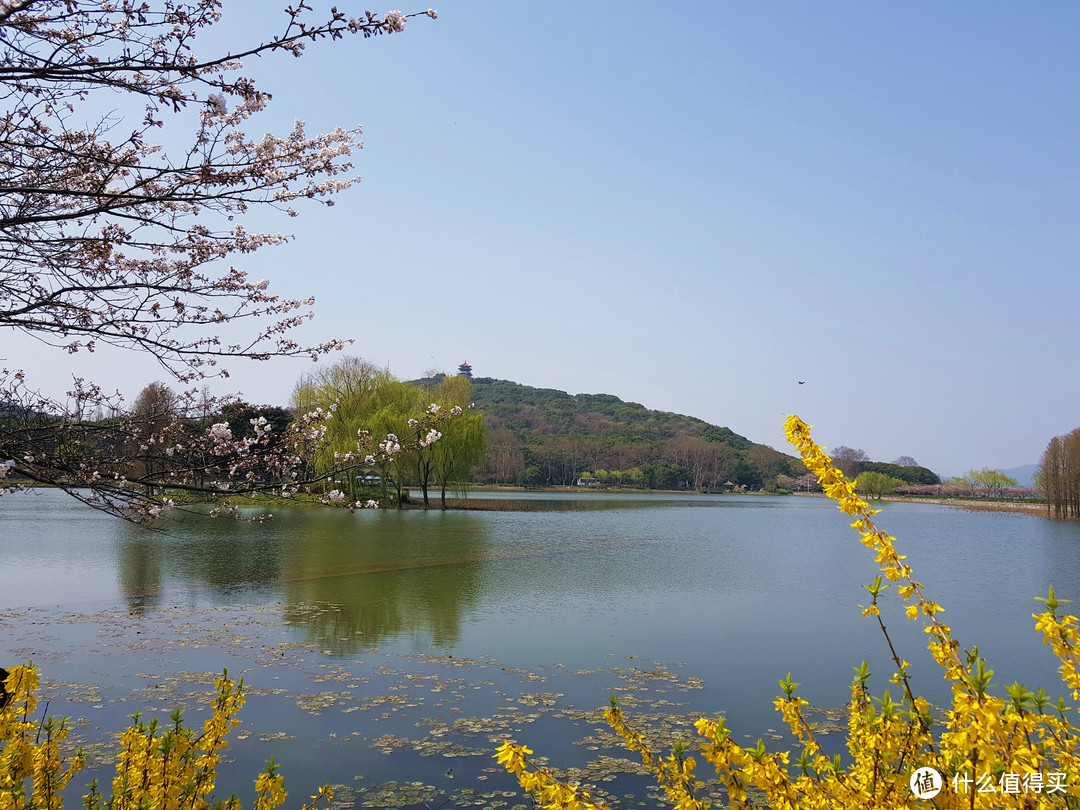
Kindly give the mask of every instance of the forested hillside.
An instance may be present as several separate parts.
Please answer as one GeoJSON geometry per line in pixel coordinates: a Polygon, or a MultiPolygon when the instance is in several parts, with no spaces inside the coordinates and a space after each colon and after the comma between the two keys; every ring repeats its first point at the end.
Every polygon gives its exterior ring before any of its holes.
{"type": "MultiPolygon", "coordinates": [[[[725,427],[712,425],[694,417],[648,409],[607,394],[572,394],[552,389],[535,388],[505,380],[478,378],[472,380],[474,408],[484,416],[489,463],[475,475],[481,482],[533,486],[575,485],[580,479],[601,484],[667,489],[721,489],[735,485],[755,489],[774,485],[777,475],[800,474],[801,468],[794,458],[753,442],[725,427]]],[[[440,376],[419,383],[438,384],[440,376]]]]}

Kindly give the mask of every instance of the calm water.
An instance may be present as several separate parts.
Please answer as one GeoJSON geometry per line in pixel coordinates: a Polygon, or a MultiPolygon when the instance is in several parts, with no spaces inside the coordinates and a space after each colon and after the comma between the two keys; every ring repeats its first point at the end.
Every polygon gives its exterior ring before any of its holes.
{"type": "MultiPolygon", "coordinates": [[[[879,629],[858,614],[876,567],[841,514],[826,500],[794,497],[565,494],[554,512],[341,512],[282,509],[268,524],[190,517],[152,533],[94,513],[56,491],[0,498],[0,664],[35,659],[49,679],[54,711],[84,719],[77,731],[88,744],[120,726],[137,704],[166,711],[177,705],[198,707],[209,674],[227,666],[253,690],[224,784],[246,798],[255,768],[272,754],[284,763],[293,790],[328,781],[349,786],[348,797],[396,806],[449,796],[460,806],[523,801],[483,795],[515,787],[498,773],[483,773],[501,733],[529,744],[559,767],[584,766],[606,749],[588,738],[597,724],[580,713],[605,704],[613,689],[642,719],[681,734],[677,717],[723,709],[736,737],[769,735],[781,722],[772,709],[779,679],[790,671],[813,706],[838,707],[848,699],[852,667],[869,660],[879,694],[892,671],[879,629]],[[372,798],[389,779],[421,781],[438,796],[372,798]]],[[[1080,525],[1027,516],[970,512],[918,504],[887,504],[879,517],[945,614],[962,646],[978,644],[1003,685],[1017,680],[1058,693],[1054,661],[1034,634],[1031,614],[1051,583],[1063,597],[1080,599],[1080,525]]],[[[905,621],[893,597],[882,610],[896,646],[915,666],[916,688],[934,702],[945,701],[944,687],[916,626],[905,621]]],[[[623,805],[652,804],[640,779],[619,777],[623,805]]]]}

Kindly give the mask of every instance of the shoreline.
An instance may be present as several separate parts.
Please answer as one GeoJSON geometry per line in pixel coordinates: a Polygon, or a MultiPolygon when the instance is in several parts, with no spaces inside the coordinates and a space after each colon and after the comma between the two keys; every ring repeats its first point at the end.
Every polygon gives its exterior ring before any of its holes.
{"type": "MultiPolygon", "coordinates": [[[[447,511],[548,511],[553,507],[545,507],[542,500],[531,501],[484,497],[484,493],[521,494],[543,492],[553,494],[601,493],[620,495],[650,494],[713,495],[739,494],[746,495],[768,495],[762,492],[728,493],[718,492],[710,493],[682,490],[662,490],[619,488],[540,487],[528,488],[500,485],[483,485],[467,489],[465,498],[459,492],[447,498],[447,511]]],[[[980,511],[1000,512],[1038,516],[1051,519],[1068,519],[1056,518],[1046,502],[947,497],[901,496],[883,496],[879,501],[893,503],[917,503],[980,511]]],[[[272,504],[259,498],[237,495],[224,497],[221,502],[240,507],[266,508],[270,506],[298,508],[313,508],[325,505],[318,500],[305,498],[275,499],[272,504]]],[[[790,497],[825,498],[822,492],[793,492],[790,497]]],[[[10,483],[28,484],[28,489],[51,489],[56,487],[31,482],[14,480],[10,483]]],[[[418,493],[416,497],[405,506],[405,510],[424,509],[418,493]]],[[[439,496],[432,492],[430,510],[439,510],[439,496]]],[[[186,505],[181,501],[178,506],[186,505]]]]}
{"type": "Polygon", "coordinates": [[[890,502],[905,503],[920,503],[941,505],[973,511],[993,511],[1032,515],[1050,518],[1054,517],[1046,502],[1017,501],[999,501],[975,499],[955,498],[898,497],[892,496],[881,499],[890,502]]]}
{"type": "MultiPolygon", "coordinates": [[[[936,498],[921,496],[894,496],[883,496],[879,502],[900,503],[915,503],[944,506],[975,511],[989,511],[1031,515],[1052,518],[1054,517],[1046,502],[1013,500],[991,500],[987,499],[950,497],[936,498]]],[[[793,493],[801,497],[825,497],[823,493],[793,493]]],[[[871,507],[878,501],[870,500],[871,507]]]]}
{"type": "MultiPolygon", "coordinates": [[[[914,496],[908,497],[884,496],[881,501],[893,503],[916,503],[945,506],[973,511],[985,511],[1032,515],[1054,519],[1054,515],[1045,502],[956,498],[956,497],[937,498],[914,496]]],[[[486,491],[514,492],[514,488],[509,487],[493,488],[486,487],[468,491],[470,497],[447,499],[447,508],[456,510],[495,511],[541,511],[542,507],[529,508],[500,499],[485,499],[482,494],[486,491]],[[476,498],[471,497],[474,493],[478,494],[476,498]]],[[[705,494],[682,491],[652,490],[620,490],[627,494],[646,492],[652,493],[671,492],[677,494],[705,494]]],[[[530,490],[518,489],[519,492],[534,492],[541,491],[554,493],[576,491],[571,489],[539,488],[530,490]]],[[[824,493],[791,493],[798,497],[824,498],[824,493]]]]}

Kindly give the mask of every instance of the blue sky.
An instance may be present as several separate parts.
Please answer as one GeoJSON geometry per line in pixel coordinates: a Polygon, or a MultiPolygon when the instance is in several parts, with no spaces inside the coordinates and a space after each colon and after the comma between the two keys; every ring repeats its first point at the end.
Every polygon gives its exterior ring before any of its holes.
{"type": "MultiPolygon", "coordinates": [[[[312,131],[363,124],[365,147],[355,158],[362,181],[328,209],[308,207],[298,219],[259,218],[265,228],[296,233],[296,242],[252,256],[246,267],[283,295],[315,295],[317,318],[305,336],[354,338],[350,351],[407,379],[469,361],[477,374],[570,391],[611,393],[652,408],[692,414],[786,451],[779,427],[788,412],[814,423],[819,442],[863,448],[877,461],[908,454],[942,474],[1036,462],[1050,437],[1080,426],[1080,380],[1077,375],[1080,226],[1080,5],[980,2],[881,4],[846,3],[542,4],[452,2],[438,7],[439,19],[413,18],[402,35],[311,45],[304,59],[262,58],[244,66],[275,99],[250,128],[281,132],[301,117],[312,131]]],[[[307,361],[233,365],[230,385],[251,400],[283,404],[307,361]]],[[[204,39],[204,51],[278,28],[267,2],[226,0],[220,30],[204,39]]],[[[62,391],[73,361],[5,335],[7,365],[34,367],[42,386],[62,391]]],[[[130,396],[161,374],[150,364],[97,357],[87,373],[130,396]]]]}

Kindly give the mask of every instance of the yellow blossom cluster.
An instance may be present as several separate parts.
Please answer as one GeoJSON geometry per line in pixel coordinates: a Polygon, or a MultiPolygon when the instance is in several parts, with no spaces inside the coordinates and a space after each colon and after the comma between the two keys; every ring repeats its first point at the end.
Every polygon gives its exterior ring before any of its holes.
{"type": "Polygon", "coordinates": [[[705,787],[705,783],[696,781],[693,777],[693,772],[696,765],[694,758],[686,755],[686,747],[681,744],[677,745],[671,756],[664,758],[658,757],[651,752],[641,735],[631,730],[625,723],[621,712],[613,698],[611,705],[605,712],[605,718],[611,728],[622,737],[627,748],[640,754],[644,763],[650,768],[664,789],[670,803],[678,810],[705,810],[709,804],[695,798],[695,792],[705,787]]]}
{"type": "MultiPolygon", "coordinates": [[[[802,712],[808,702],[796,696],[790,674],[778,683],[783,693],[774,703],[802,750],[792,762],[792,751],[768,752],[760,739],[755,747],[743,747],[733,742],[723,720],[699,719],[697,749],[716,772],[716,784],[727,790],[731,808],[769,807],[775,810],[851,810],[937,807],[943,810],[1080,807],[1080,731],[1076,724],[1076,708],[1018,683],[1005,688],[1005,697],[989,693],[992,672],[974,647],[963,655],[948,626],[940,620],[941,606],[924,595],[923,588],[895,548],[896,539],[875,526],[872,510],[810,434],[810,427],[793,415],[783,429],[827,494],[850,519],[863,544],[874,551],[881,573],[867,589],[872,601],[861,612],[879,623],[896,668],[889,682],[901,688],[897,700],[886,689],[880,698],[870,696],[868,664],[857,667],[848,708],[847,755],[826,756],[802,712]],[[951,686],[952,704],[942,717],[933,718],[928,701],[912,693],[908,662],[897,654],[877,608],[880,595],[894,584],[909,619],[922,619],[931,654],[951,686]]],[[[705,810],[710,804],[697,798],[708,785],[694,777],[695,762],[686,744],[678,743],[670,758],[653,755],[613,705],[604,716],[630,749],[638,753],[679,810],[705,810]]],[[[1047,610],[1033,615],[1037,628],[1059,659],[1061,677],[1073,700],[1080,700],[1080,632],[1077,617],[1057,613],[1061,603],[1052,589],[1043,601],[1047,610]]],[[[549,774],[534,767],[525,755],[532,752],[507,740],[497,757],[535,795],[541,808],[571,810],[595,807],[574,791],[558,793],[549,774]],[[545,792],[534,791],[540,778],[545,792]]]]}
{"type": "Polygon", "coordinates": [[[59,810],[62,803],[62,792],[72,777],[85,766],[85,760],[79,753],[66,763],[60,758],[59,747],[68,735],[67,723],[50,720],[42,724],[40,731],[34,719],[37,702],[35,695],[39,679],[37,672],[31,667],[15,666],[9,673],[4,685],[9,699],[0,712],[0,810],[21,810],[25,808],[41,808],[45,810],[59,810]],[[27,782],[33,786],[28,792],[27,782]]]}
{"type": "MultiPolygon", "coordinates": [[[[130,726],[121,735],[111,796],[103,796],[94,779],[81,802],[89,810],[231,810],[241,810],[241,804],[235,796],[215,802],[213,797],[222,753],[227,747],[227,733],[239,723],[236,716],[244,703],[242,683],[235,683],[224,674],[216,682],[216,693],[211,712],[199,734],[184,724],[182,711],[170,714],[171,726],[159,733],[157,719],[145,722],[137,711],[130,726]]],[[[60,745],[68,735],[65,721],[34,721],[38,672],[32,665],[13,667],[5,683],[9,699],[0,711],[0,810],[61,810],[65,786],[87,764],[80,751],[65,762],[60,753],[60,745]]],[[[282,804],[288,795],[273,759],[255,781],[256,797],[253,810],[272,810],[282,804]]],[[[329,785],[322,787],[303,810],[310,810],[320,799],[333,799],[329,785]]]]}
{"type": "Polygon", "coordinates": [[[533,753],[529,748],[506,741],[498,748],[494,758],[511,773],[515,774],[524,789],[532,794],[541,806],[552,808],[574,808],[578,810],[610,810],[605,803],[593,801],[588,793],[557,779],[544,769],[529,761],[528,756],[533,753]]]}

